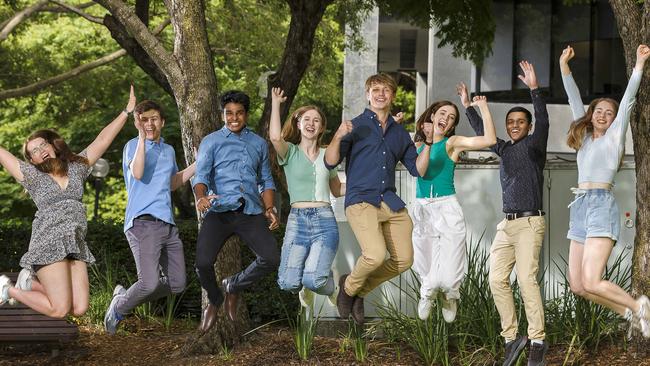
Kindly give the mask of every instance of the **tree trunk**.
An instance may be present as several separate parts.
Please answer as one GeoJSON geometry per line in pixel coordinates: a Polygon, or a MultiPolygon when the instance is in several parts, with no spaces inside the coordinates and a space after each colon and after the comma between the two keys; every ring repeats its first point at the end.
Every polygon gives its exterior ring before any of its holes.
{"type": "MultiPolygon", "coordinates": [[[[104,7],[108,9],[118,24],[128,31],[129,39],[138,46],[127,49],[133,56],[148,60],[145,68],[140,62],[139,65],[162,86],[167,82],[178,107],[183,147],[186,161],[190,165],[194,160],[193,149],[197,147],[204,136],[216,130],[221,124],[218,111],[218,91],[206,29],[205,20],[204,1],[197,1],[164,0],[164,4],[170,16],[174,32],[174,48],[172,53],[165,49],[159,41],[154,38],[132,9],[120,0],[96,0],[104,7]]],[[[217,353],[224,344],[231,345],[238,340],[242,330],[247,328],[248,319],[247,312],[242,303],[236,323],[230,322],[222,311],[212,331],[204,335],[193,334],[180,351],[186,354],[197,353],[217,353]]],[[[240,246],[237,240],[230,239],[219,255],[215,266],[218,279],[241,270],[240,246]]],[[[140,7],[137,12],[141,16],[146,16],[146,11],[140,7]]],[[[204,293],[202,301],[204,307],[207,300],[204,293]]],[[[122,43],[125,38],[122,34],[119,38],[122,43]]],[[[137,1],[142,8],[144,1],[137,1]]]]}
{"type": "MultiPolygon", "coordinates": [[[[327,8],[334,0],[287,0],[291,13],[291,21],[281,62],[276,73],[269,76],[267,88],[267,96],[270,96],[270,88],[275,87],[281,87],[288,99],[281,105],[281,121],[286,118],[296,94],[300,83],[309,65],[313,49],[315,33],[327,8]]],[[[265,104],[258,128],[258,134],[268,140],[268,132],[271,110],[271,97],[265,99],[265,104]]]]}
{"type": "MultiPolygon", "coordinates": [[[[630,122],[633,138],[636,173],[636,231],[632,269],[632,291],[634,295],[650,294],[650,160],[647,153],[650,149],[650,67],[645,66],[643,78],[636,99],[630,122]]],[[[636,50],[639,44],[650,42],[650,1],[645,1],[645,4],[639,4],[634,0],[609,0],[617,21],[619,33],[623,41],[628,75],[630,75],[636,59],[636,50]]],[[[637,336],[636,347],[632,347],[633,351],[640,353],[638,356],[644,357],[648,356],[648,343],[637,336]]]]}

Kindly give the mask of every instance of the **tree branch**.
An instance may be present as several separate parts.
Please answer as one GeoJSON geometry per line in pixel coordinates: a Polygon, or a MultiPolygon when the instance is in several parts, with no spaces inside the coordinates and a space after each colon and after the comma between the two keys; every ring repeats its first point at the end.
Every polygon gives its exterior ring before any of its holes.
{"type": "MultiPolygon", "coordinates": [[[[179,66],[172,54],[165,49],[160,41],[155,37],[138,17],[133,10],[120,0],[97,0],[95,1],[107,9],[120,25],[124,27],[137,42],[156,65],[169,80],[182,80],[182,74],[179,66]]],[[[115,22],[111,22],[111,16],[104,16],[104,24],[110,29],[115,29],[115,22]]]]}
{"type": "Polygon", "coordinates": [[[50,0],[41,0],[41,1],[31,6],[20,11],[7,21],[2,23],[2,28],[0,31],[0,42],[6,40],[10,32],[18,25],[33,14],[38,11],[46,5],[50,0]]]}
{"type": "MultiPolygon", "coordinates": [[[[64,8],[59,7],[61,6],[54,6],[52,7],[45,7],[40,10],[40,11],[44,12],[61,13],[68,13],[70,9],[64,8]]],[[[98,4],[93,1],[77,5],[76,8],[81,10],[98,4]]]]}
{"type": "MultiPolygon", "coordinates": [[[[109,63],[127,54],[126,50],[122,49],[117,51],[86,64],[77,67],[64,73],[51,78],[39,81],[24,87],[0,91],[0,100],[2,100],[24,96],[36,92],[53,85],[69,80],[95,68],[109,63]]],[[[170,24],[170,20],[167,20],[162,23],[154,30],[154,34],[158,35],[163,31],[166,26],[170,24]]]]}
{"type": "Polygon", "coordinates": [[[86,13],[81,10],[81,9],[65,3],[61,1],[57,0],[49,0],[52,2],[70,11],[71,12],[75,13],[88,20],[95,23],[102,24],[103,26],[103,22],[102,18],[96,17],[86,13]]]}
{"type": "Polygon", "coordinates": [[[117,51],[86,64],[82,65],[57,76],[48,79],[42,80],[24,87],[0,91],[0,100],[2,100],[24,96],[62,82],[76,77],[83,73],[111,62],[127,54],[126,51],[122,49],[117,51]]]}

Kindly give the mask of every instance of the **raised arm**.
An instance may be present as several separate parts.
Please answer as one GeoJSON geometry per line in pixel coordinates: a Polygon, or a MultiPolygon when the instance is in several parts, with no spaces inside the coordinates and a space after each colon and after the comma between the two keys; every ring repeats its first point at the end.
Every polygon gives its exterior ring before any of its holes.
{"type": "Polygon", "coordinates": [[[20,169],[19,160],[11,153],[3,148],[0,147],[0,163],[17,181],[21,182],[25,179],[20,169]]]}
{"type": "MultiPolygon", "coordinates": [[[[424,177],[426,174],[430,160],[430,154],[431,146],[433,142],[433,124],[429,118],[422,124],[422,131],[426,140],[421,143],[423,147],[421,151],[420,151],[416,160],[416,165],[418,173],[420,177],[424,177]]],[[[416,149],[419,148],[419,144],[416,149]]]]}
{"type": "Polygon", "coordinates": [[[620,103],[616,118],[615,119],[607,131],[606,135],[612,135],[617,139],[619,144],[623,148],[625,141],[626,133],[629,123],[630,115],[634,105],[636,96],[642,79],[644,65],[650,56],[650,48],[646,45],[638,45],[637,52],[636,63],[623,96],[620,103]]]}
{"type": "Polygon", "coordinates": [[[570,69],[568,63],[575,55],[573,48],[571,46],[567,46],[562,53],[559,60],[563,83],[565,91],[568,97],[569,102],[573,115],[573,120],[575,121],[585,115],[584,105],[581,99],[580,92],[577,85],[574,80],[570,69]]]}
{"type": "Polygon", "coordinates": [[[471,105],[472,107],[477,106],[481,113],[483,122],[482,127],[483,134],[474,137],[458,136],[454,136],[450,138],[448,143],[450,144],[453,150],[452,154],[456,155],[461,152],[467,150],[475,150],[490,147],[496,144],[496,133],[492,117],[487,104],[487,100],[485,96],[475,96],[471,105]]]}
{"type": "Polygon", "coordinates": [[[135,152],[133,157],[129,165],[129,169],[133,177],[138,180],[141,180],[144,174],[145,160],[145,152],[146,142],[145,140],[146,136],[143,124],[138,113],[134,113],[134,124],[138,132],[138,139],[135,152]]]}
{"type": "Polygon", "coordinates": [[[103,154],[108,148],[114,139],[123,127],[128,118],[128,114],[133,112],[136,102],[133,86],[130,87],[130,95],[128,103],[124,111],[121,112],[109,125],[104,128],[90,145],[86,149],[87,157],[90,165],[93,165],[103,154]]]}
{"type": "Polygon", "coordinates": [[[331,170],[337,166],[342,160],[342,149],[345,155],[350,144],[349,135],[353,129],[353,125],[351,121],[342,121],[330,144],[327,147],[324,158],[324,162],[327,168],[331,170]]]}
{"type": "Polygon", "coordinates": [[[518,78],[529,87],[535,116],[535,125],[533,133],[531,136],[533,143],[539,150],[545,152],[548,138],[549,124],[549,119],[545,101],[538,87],[534,65],[526,61],[521,61],[519,65],[525,75],[518,75],[518,78]]]}
{"type": "Polygon", "coordinates": [[[285,102],[287,97],[284,94],[283,89],[275,87],[277,88],[272,88],[271,94],[272,100],[272,108],[269,129],[269,138],[279,158],[284,159],[288,150],[288,146],[282,135],[282,130],[280,118],[280,109],[281,103],[285,102]]]}
{"type": "Polygon", "coordinates": [[[478,136],[484,135],[483,124],[482,118],[478,114],[476,110],[471,106],[471,102],[468,91],[467,86],[461,81],[456,87],[457,93],[464,108],[466,108],[466,116],[467,116],[471,126],[475,132],[478,136]]]}

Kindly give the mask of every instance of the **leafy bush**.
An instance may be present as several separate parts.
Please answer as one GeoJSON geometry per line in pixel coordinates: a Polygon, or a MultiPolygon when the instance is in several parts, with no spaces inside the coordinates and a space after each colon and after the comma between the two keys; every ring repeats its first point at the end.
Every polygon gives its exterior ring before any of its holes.
{"type": "MultiPolygon", "coordinates": [[[[89,278],[91,295],[90,308],[85,318],[79,319],[84,322],[99,324],[103,321],[104,312],[110,301],[114,285],[120,283],[126,287],[134,282],[137,277],[137,273],[131,251],[123,231],[123,223],[115,221],[89,221],[86,240],[96,259],[96,263],[89,268],[89,278]]],[[[172,306],[167,304],[164,298],[157,301],[152,305],[152,312],[139,309],[136,313],[144,314],[149,313],[169,317],[170,307],[175,313],[199,318],[201,309],[201,288],[194,271],[196,241],[198,232],[196,220],[178,220],[177,225],[184,248],[187,276],[187,287],[182,296],[178,296],[173,300],[179,302],[172,306]]],[[[274,272],[255,285],[244,294],[251,318],[255,324],[286,317],[287,310],[292,314],[296,313],[299,306],[295,295],[280,291],[276,283],[277,273],[274,272]]],[[[0,256],[0,271],[20,271],[19,260],[27,249],[31,233],[31,221],[21,220],[0,221],[0,245],[6,255],[0,256]]],[[[255,255],[248,249],[242,249],[242,265],[246,266],[255,259],[255,255]]],[[[284,232],[283,227],[273,232],[280,249],[284,232]]]]}

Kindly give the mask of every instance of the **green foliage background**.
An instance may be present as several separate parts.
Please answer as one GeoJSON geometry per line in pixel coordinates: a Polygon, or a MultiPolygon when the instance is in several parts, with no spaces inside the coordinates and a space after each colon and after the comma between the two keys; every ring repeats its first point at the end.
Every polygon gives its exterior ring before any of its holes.
{"type": "MultiPolygon", "coordinates": [[[[153,99],[161,102],[167,116],[163,137],[176,149],[179,167],[184,166],[180,130],[175,102],[129,58],[125,57],[30,96],[0,101],[0,145],[20,158],[22,145],[28,135],[39,128],[55,128],[76,152],[83,150],[94,138],[124,107],[127,101],[129,84],[134,83],[138,100],[153,99]]],[[[258,93],[265,88],[258,81],[264,73],[274,71],[282,55],[290,18],[286,2],[279,0],[260,1],[250,0],[237,1],[213,0],[206,3],[207,28],[220,91],[237,88],[246,92],[253,98],[249,126],[256,128],[263,106],[263,99],[258,93]]],[[[12,89],[51,77],[120,49],[105,27],[90,22],[76,15],[43,12],[37,14],[18,26],[0,46],[0,90],[12,89]]],[[[321,107],[331,121],[337,121],[341,114],[342,72],[344,33],[339,6],[331,6],[317,31],[313,57],[293,105],[315,104],[321,107]]],[[[136,129],[129,122],[104,156],[110,163],[111,169],[100,198],[100,218],[113,221],[122,221],[126,203],[121,164],[122,146],[136,135],[136,129]]],[[[0,215],[17,218],[32,218],[36,208],[25,192],[4,169],[0,172],[0,215]]],[[[0,2],[0,20],[6,19],[17,10],[32,3],[27,1],[0,2]]],[[[152,25],[162,21],[165,10],[161,3],[152,2],[152,25]]],[[[95,193],[89,185],[84,200],[91,218],[95,193]]],[[[160,35],[168,48],[173,47],[170,26],[160,35]]],[[[102,16],[104,12],[98,5],[85,9],[94,16],[102,16]]],[[[178,200],[185,199],[175,194],[175,203],[190,204],[178,200]]],[[[332,122],[330,131],[338,127],[332,122]]],[[[70,1],[77,5],[83,1],[70,1]]]]}

